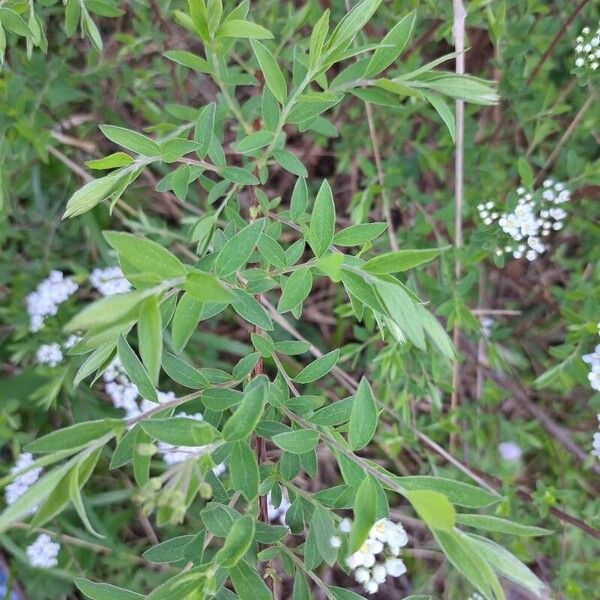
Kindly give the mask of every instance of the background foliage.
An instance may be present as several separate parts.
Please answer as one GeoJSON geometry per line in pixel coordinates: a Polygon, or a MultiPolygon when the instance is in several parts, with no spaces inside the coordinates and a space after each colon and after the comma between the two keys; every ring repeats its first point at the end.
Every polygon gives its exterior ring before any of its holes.
{"type": "Polygon", "coordinates": [[[8,579],[25,598],[257,598],[354,598],[365,593],[344,562],[380,516],[402,523],[410,540],[402,555],[408,574],[387,579],[374,597],[466,598],[478,591],[486,598],[589,598],[597,595],[599,521],[598,459],[590,454],[600,403],[581,357],[596,347],[600,319],[597,71],[575,67],[577,37],[584,25],[596,30],[600,16],[593,2],[466,2],[466,72],[483,79],[450,79],[454,58],[415,75],[414,71],[454,51],[452,2],[364,2],[336,29],[353,4],[308,2],[207,3],[164,1],[0,1],[0,49],[6,48],[0,78],[1,330],[2,401],[0,405],[3,486],[10,483],[10,468],[21,452],[31,449],[46,471],[19,510],[7,509],[0,517],[0,542],[8,579]],[[540,193],[547,178],[562,182],[572,191],[563,228],[548,237],[548,250],[533,262],[495,251],[507,242],[498,225],[483,223],[478,206],[493,201],[500,212],[515,205],[517,186],[540,193]],[[94,373],[106,367],[116,353],[144,399],[157,401],[157,389],[173,393],[165,410],[124,416],[94,373]],[[39,331],[31,332],[25,298],[56,268],[80,286],[39,331]],[[454,196],[454,97],[465,100],[463,246],[457,250],[454,196]],[[118,263],[137,291],[100,300],[89,273],[118,263]],[[55,569],[32,568],[24,551],[43,529],[62,545],[55,569]],[[70,332],[88,335],[57,366],[42,365],[36,355],[42,344],[63,344],[70,332]],[[215,444],[198,459],[169,466],[161,460],[160,443],[194,447],[215,444]],[[353,517],[353,529],[338,551],[329,544],[341,517],[353,517]],[[291,534],[267,515],[267,492],[274,512],[282,492],[291,534]],[[452,390],[454,356],[446,329],[458,344],[455,395],[452,390]],[[204,414],[204,421],[171,417],[172,410],[204,414]],[[503,441],[519,451],[511,459],[497,450],[503,441]],[[75,578],[109,583],[132,592],[119,592],[75,578]],[[211,468],[222,463],[228,468],[216,478],[211,468]]]}

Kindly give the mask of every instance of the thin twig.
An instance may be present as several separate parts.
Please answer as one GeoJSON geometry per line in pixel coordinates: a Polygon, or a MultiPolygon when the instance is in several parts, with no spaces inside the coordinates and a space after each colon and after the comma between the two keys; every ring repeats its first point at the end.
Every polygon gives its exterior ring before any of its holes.
{"type": "MultiPolygon", "coordinates": [[[[456,115],[455,124],[455,137],[456,141],[455,156],[455,248],[456,255],[455,260],[455,278],[457,286],[462,274],[459,252],[463,244],[463,189],[464,167],[464,102],[456,99],[455,106],[456,115]]],[[[455,50],[457,54],[455,70],[457,74],[462,75],[465,71],[464,51],[465,45],[465,19],[466,15],[463,0],[453,0],[454,24],[454,34],[455,50]]],[[[453,365],[452,376],[451,410],[454,421],[458,405],[458,400],[460,380],[460,358],[457,351],[457,356],[453,365]]],[[[455,347],[458,351],[460,339],[459,319],[454,323],[453,339],[455,347]]],[[[450,449],[454,449],[457,439],[456,432],[451,432],[450,437],[450,449]]]]}

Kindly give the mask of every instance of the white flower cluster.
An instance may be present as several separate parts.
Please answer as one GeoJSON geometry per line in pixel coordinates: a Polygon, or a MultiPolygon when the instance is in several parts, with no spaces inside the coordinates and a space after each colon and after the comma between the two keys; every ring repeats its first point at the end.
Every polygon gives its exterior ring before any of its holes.
{"type": "Polygon", "coordinates": [[[590,382],[592,388],[597,391],[600,391],[600,344],[598,344],[592,353],[582,356],[582,360],[586,363],[590,365],[590,371],[588,375],[588,379],[590,382]]]}
{"type": "Polygon", "coordinates": [[[561,205],[570,200],[570,192],[563,183],[556,182],[550,178],[543,182],[543,190],[534,194],[526,191],[522,186],[517,189],[517,204],[513,212],[499,212],[492,201],[477,206],[479,215],[485,225],[491,225],[496,222],[502,231],[514,241],[516,245],[510,242],[496,250],[496,255],[511,254],[516,259],[521,259],[524,255],[528,261],[532,261],[545,252],[546,248],[541,238],[549,235],[553,231],[559,231],[563,226],[567,213],[561,205]]]}
{"type": "Polygon", "coordinates": [[[52,568],[58,565],[57,557],[60,550],[60,544],[53,542],[48,534],[40,534],[34,543],[27,547],[26,552],[29,562],[33,567],[42,568],[52,568]]]}
{"type": "Polygon", "coordinates": [[[37,287],[35,291],[29,294],[26,298],[26,303],[30,321],[30,331],[35,332],[39,331],[43,326],[46,317],[56,315],[60,304],[64,302],[78,289],[78,285],[70,278],[65,278],[61,271],[53,270],[47,279],[43,280],[37,287]]]}
{"type": "Polygon", "coordinates": [[[595,71],[600,65],[600,27],[597,28],[595,32],[592,32],[589,27],[584,27],[579,35],[576,39],[576,43],[575,50],[577,55],[575,61],[575,66],[580,69],[595,71]]]}
{"type": "Polygon", "coordinates": [[[47,365],[51,367],[55,367],[63,361],[63,349],[68,350],[74,346],[82,338],[72,333],[65,341],[61,347],[58,343],[42,344],[38,349],[36,353],[36,359],[37,363],[47,365]]]}
{"type": "Polygon", "coordinates": [[[131,285],[128,280],[124,278],[121,268],[117,266],[113,266],[103,269],[95,268],[90,275],[89,280],[92,286],[103,296],[111,296],[117,294],[125,293],[131,291],[131,285]]]}
{"type": "MultiPolygon", "coordinates": [[[[19,498],[38,480],[43,470],[41,467],[36,467],[30,468],[34,461],[33,457],[31,453],[21,453],[18,457],[14,465],[10,471],[12,475],[28,469],[23,474],[19,475],[10,483],[5,487],[5,497],[7,505],[12,505],[19,498]]],[[[34,507],[29,512],[30,515],[37,509],[34,507]]]]}
{"type": "MultiPolygon", "coordinates": [[[[399,557],[401,549],[408,543],[408,536],[401,523],[395,523],[387,519],[380,519],[372,527],[366,540],[360,549],[346,558],[346,564],[354,573],[355,580],[362,585],[365,591],[370,594],[376,593],[387,577],[399,577],[406,573],[407,569],[403,561],[399,557]]],[[[343,519],[340,524],[340,532],[349,533],[352,525],[350,519],[343,519]]],[[[341,547],[341,539],[335,535],[330,541],[331,545],[336,548],[341,547]]]]}

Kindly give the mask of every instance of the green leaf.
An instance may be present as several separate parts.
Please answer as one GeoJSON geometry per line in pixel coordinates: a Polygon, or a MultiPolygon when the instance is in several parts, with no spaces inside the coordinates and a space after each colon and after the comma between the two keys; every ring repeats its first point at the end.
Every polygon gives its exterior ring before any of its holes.
{"type": "Polygon", "coordinates": [[[436,94],[423,92],[422,94],[429,102],[437,112],[444,122],[450,134],[453,144],[455,141],[455,120],[454,113],[443,98],[436,94]]]}
{"type": "Polygon", "coordinates": [[[182,359],[168,352],[164,352],[162,358],[162,363],[165,373],[173,380],[182,385],[191,389],[203,389],[209,386],[208,380],[204,377],[200,371],[182,359]]]}
{"type": "Polygon", "coordinates": [[[287,260],[285,252],[279,243],[279,242],[267,234],[263,233],[259,239],[257,246],[259,251],[264,259],[279,269],[284,269],[286,266],[287,260]]]}
{"type": "Polygon", "coordinates": [[[263,130],[251,133],[232,145],[232,149],[236,152],[242,154],[251,153],[268,145],[273,140],[273,133],[266,130],[263,130]]]}
{"type": "Polygon", "coordinates": [[[211,103],[202,109],[197,119],[194,131],[194,141],[201,144],[196,153],[201,159],[205,157],[211,145],[214,133],[214,127],[216,108],[215,103],[211,103]]]}
{"type": "Polygon", "coordinates": [[[133,312],[144,299],[148,295],[141,292],[135,291],[102,298],[89,305],[71,319],[65,327],[66,331],[72,332],[86,330],[92,328],[98,328],[109,325],[133,313],[133,312]]]}
{"type": "Polygon", "coordinates": [[[312,382],[322,378],[334,367],[339,358],[340,350],[337,349],[322,356],[311,363],[302,370],[299,374],[292,380],[297,383],[304,384],[312,382]]]}
{"type": "Polygon", "coordinates": [[[120,334],[117,345],[118,354],[123,367],[132,383],[136,385],[141,396],[151,401],[158,402],[158,398],[156,390],[151,381],[144,367],[124,337],[120,334]]]}
{"type": "Polygon", "coordinates": [[[404,49],[411,35],[416,19],[416,11],[412,11],[398,22],[388,33],[383,39],[368,63],[364,75],[365,78],[370,78],[379,74],[395,61],[404,49]]]}
{"type": "Polygon", "coordinates": [[[137,132],[121,127],[109,125],[101,125],[100,129],[105,136],[111,141],[131,151],[145,156],[152,157],[160,155],[161,151],[159,144],[147,137],[137,132]]]}
{"type": "Polygon", "coordinates": [[[333,523],[330,511],[322,506],[318,504],[314,508],[310,524],[311,530],[315,538],[317,550],[325,562],[330,565],[334,564],[337,558],[337,549],[331,545],[331,538],[335,536],[336,532],[333,523]]]}
{"type": "Polygon", "coordinates": [[[292,220],[297,222],[304,214],[308,200],[308,193],[306,181],[304,178],[299,178],[295,183],[290,202],[290,217],[292,220]]]}
{"type": "Polygon", "coordinates": [[[166,58],[181,65],[199,72],[206,73],[211,73],[211,68],[206,60],[190,52],[182,50],[171,50],[163,53],[166,58]]]}
{"type": "Polygon", "coordinates": [[[128,177],[128,173],[120,171],[116,171],[104,177],[96,179],[88,183],[73,194],[68,201],[63,219],[80,215],[90,210],[103,200],[109,197],[118,184],[128,177]]]}
{"type": "Polygon", "coordinates": [[[216,37],[228,37],[254,39],[272,39],[273,35],[270,31],[259,25],[252,22],[238,19],[229,19],[222,23],[217,32],[216,37]]]}
{"type": "Polygon", "coordinates": [[[186,164],[181,164],[173,173],[172,171],[170,180],[171,184],[171,187],[177,198],[182,201],[186,198],[189,186],[190,176],[190,167],[186,164]]]}
{"type": "Polygon", "coordinates": [[[20,15],[13,10],[2,6],[0,9],[0,23],[8,30],[25,37],[32,37],[32,32],[27,24],[20,15]]]}
{"type": "Polygon", "coordinates": [[[354,246],[359,246],[378,238],[386,229],[388,224],[381,222],[376,223],[367,223],[351,226],[338,232],[334,237],[333,242],[335,245],[347,247],[354,246]]]}
{"type": "Polygon", "coordinates": [[[187,271],[182,263],[177,257],[157,243],[128,233],[113,231],[108,231],[103,234],[109,245],[116,250],[118,254],[136,269],[144,273],[154,274],[164,279],[178,278],[186,275],[187,271]]]}
{"type": "Polygon", "coordinates": [[[375,257],[366,262],[363,266],[363,270],[373,274],[385,274],[405,271],[428,262],[432,260],[451,247],[449,246],[440,248],[405,250],[401,250],[385,253],[375,257]]]}
{"type": "Polygon", "coordinates": [[[271,319],[264,309],[255,298],[243,290],[237,289],[233,290],[234,299],[231,303],[234,310],[244,319],[250,323],[265,330],[273,330],[273,324],[271,319]]]}
{"type": "Polygon", "coordinates": [[[256,57],[265,80],[266,85],[278,101],[283,105],[287,96],[287,87],[285,79],[281,70],[275,59],[269,50],[259,42],[251,40],[252,49],[256,57]]]}
{"type": "Polygon", "coordinates": [[[353,510],[354,514],[354,518],[349,538],[348,547],[349,553],[354,553],[360,548],[367,538],[371,529],[374,524],[376,519],[377,493],[375,481],[371,476],[367,476],[363,480],[357,490],[353,510]]]}
{"type": "MultiPolygon", "coordinates": [[[[186,155],[196,151],[200,147],[197,142],[181,137],[175,137],[177,138],[172,138],[164,142],[161,146],[161,157],[164,162],[169,163],[176,162],[186,155]]],[[[183,167],[188,165],[179,165],[183,167]]],[[[173,173],[172,179],[173,181],[174,174],[173,173]]]]}
{"type": "Polygon", "coordinates": [[[227,166],[220,173],[224,179],[240,185],[258,185],[260,182],[249,170],[234,166],[227,166]]]}
{"type": "Polygon", "coordinates": [[[329,16],[330,12],[328,8],[323,13],[315,25],[311,34],[309,46],[309,61],[311,68],[317,65],[322,54],[323,47],[329,28],[329,16]]]}
{"type": "Polygon", "coordinates": [[[249,502],[258,496],[258,485],[260,482],[260,475],[255,455],[251,448],[244,442],[238,442],[233,445],[229,459],[228,465],[231,475],[231,479],[234,489],[239,490],[249,502]]]}
{"type": "Polygon", "coordinates": [[[307,177],[308,173],[305,166],[303,164],[295,155],[288,151],[280,149],[280,150],[273,150],[273,157],[280,166],[287,171],[300,177],[307,177]]]}
{"type": "Polygon", "coordinates": [[[531,168],[526,158],[520,156],[517,162],[517,166],[522,185],[530,190],[533,185],[534,176],[531,168]]]}
{"type": "Polygon", "coordinates": [[[78,514],[79,517],[89,533],[99,538],[106,537],[95,531],[91,524],[87,515],[81,494],[81,489],[91,474],[99,458],[102,448],[98,448],[82,463],[78,463],[73,469],[69,477],[69,497],[78,514]]]}
{"type": "Polygon", "coordinates": [[[208,42],[210,41],[209,24],[209,19],[205,2],[205,0],[188,0],[189,11],[193,26],[201,40],[208,42]]]}
{"type": "Polygon", "coordinates": [[[492,568],[496,572],[526,589],[532,592],[539,598],[545,597],[548,590],[546,585],[524,564],[505,548],[491,541],[479,536],[469,535],[469,541],[474,547],[474,549],[492,568]]]}
{"type": "Polygon", "coordinates": [[[177,305],[173,318],[171,329],[173,340],[173,346],[177,352],[181,352],[186,345],[197,326],[199,321],[202,308],[202,302],[198,300],[187,291],[181,297],[177,305]]]}
{"type": "MultiPolygon", "coordinates": [[[[476,104],[485,105],[493,105],[498,103],[498,97],[494,88],[472,77],[461,75],[448,75],[431,80],[426,82],[426,86],[442,94],[476,104]]],[[[405,83],[416,84],[415,80],[405,83]]]]}
{"type": "Polygon", "coordinates": [[[154,386],[158,385],[158,381],[162,354],[162,319],[158,300],[157,296],[152,296],[144,301],[140,308],[138,323],[138,341],[141,358],[143,363],[154,386]]]}
{"type": "Polygon", "coordinates": [[[241,600],[271,600],[272,597],[270,592],[263,580],[255,570],[248,565],[245,561],[241,560],[234,567],[230,568],[230,574],[234,589],[241,600]]]}
{"type": "Polygon", "coordinates": [[[290,355],[294,355],[303,354],[309,351],[311,346],[310,342],[291,340],[285,340],[287,341],[275,342],[275,350],[281,354],[290,355]]]}
{"type": "Polygon", "coordinates": [[[245,391],[243,399],[240,405],[233,415],[228,419],[223,428],[223,436],[226,441],[241,441],[248,437],[254,430],[262,415],[266,399],[267,383],[266,377],[261,376],[254,379],[245,391]]]}
{"type": "Polygon", "coordinates": [[[418,514],[426,523],[430,529],[448,531],[452,531],[455,525],[456,519],[456,513],[454,507],[442,493],[430,490],[415,490],[405,494],[418,514]]]}
{"type": "Polygon", "coordinates": [[[140,425],[148,435],[160,441],[177,446],[186,446],[190,447],[205,446],[215,440],[216,436],[216,430],[208,423],[191,418],[176,415],[168,418],[147,419],[140,421],[140,425]]]}
{"type": "Polygon", "coordinates": [[[249,515],[244,515],[235,521],[225,540],[223,547],[219,550],[215,556],[215,562],[223,567],[228,568],[235,566],[248,550],[251,546],[254,535],[255,527],[255,522],[253,517],[249,515]]]}
{"type": "Polygon", "coordinates": [[[376,431],[378,420],[378,413],[377,409],[371,388],[367,380],[363,377],[360,382],[359,386],[355,395],[350,420],[348,434],[348,442],[353,451],[364,447],[370,442],[376,431]]]}
{"type": "Polygon", "coordinates": [[[431,490],[439,492],[445,495],[450,502],[456,505],[471,508],[481,508],[498,502],[503,498],[500,495],[492,493],[480,487],[458,481],[438,477],[426,476],[408,476],[399,478],[398,481],[403,488],[407,490],[431,490]]]}
{"type": "Polygon", "coordinates": [[[115,433],[123,430],[124,426],[123,421],[119,419],[101,419],[103,420],[89,421],[80,423],[54,431],[41,437],[27,444],[25,448],[28,452],[39,453],[50,453],[65,450],[71,450],[79,448],[101,438],[105,435],[111,432],[115,433]]]}
{"type": "Polygon", "coordinates": [[[96,583],[86,579],[75,577],[73,581],[80,591],[92,600],[144,600],[145,596],[125,589],[116,587],[112,585],[104,583],[96,583]]]}
{"type": "Polygon", "coordinates": [[[215,264],[215,270],[218,275],[224,277],[233,273],[244,266],[248,262],[264,228],[265,223],[264,219],[258,219],[245,227],[234,236],[226,242],[217,257],[215,264]]]}
{"type": "Polygon", "coordinates": [[[283,313],[294,309],[306,299],[310,293],[313,281],[313,277],[310,269],[304,267],[294,271],[289,278],[284,281],[282,289],[282,293],[277,308],[278,312],[283,313]]]}
{"type": "Polygon", "coordinates": [[[364,27],[376,10],[381,2],[381,0],[364,0],[359,3],[349,12],[343,18],[333,32],[328,43],[328,53],[333,54],[337,51],[343,50],[348,46],[359,31],[364,27]]]}
{"type": "Polygon", "coordinates": [[[201,518],[207,530],[214,535],[218,537],[225,538],[228,534],[234,522],[239,517],[239,513],[228,506],[215,502],[210,502],[200,513],[201,518]]]}
{"type": "Polygon", "coordinates": [[[318,431],[310,430],[294,430],[273,436],[272,441],[279,447],[284,450],[293,454],[303,454],[314,449],[318,443],[320,437],[318,431]]]}
{"type": "Polygon", "coordinates": [[[159,564],[165,564],[177,562],[185,558],[185,546],[194,539],[195,535],[182,535],[162,542],[152,547],[143,553],[143,558],[148,561],[159,564]]]}
{"type": "Polygon", "coordinates": [[[102,158],[94,160],[86,161],[85,164],[88,168],[98,170],[118,168],[128,166],[134,162],[133,158],[127,154],[119,151],[102,158]]]}
{"type": "Polygon", "coordinates": [[[474,514],[458,514],[456,518],[457,523],[470,527],[492,532],[523,537],[533,537],[549,535],[555,532],[544,528],[523,525],[516,522],[493,516],[474,514]]]}
{"type": "Polygon", "coordinates": [[[290,600],[310,600],[310,596],[309,589],[307,584],[306,579],[303,573],[300,569],[296,569],[293,586],[292,599],[290,600]]]}
{"type": "Polygon", "coordinates": [[[426,350],[423,321],[415,304],[409,295],[405,292],[401,286],[382,281],[376,282],[376,288],[379,295],[390,316],[406,337],[416,346],[422,350],[426,350]]]}
{"type": "Polygon", "coordinates": [[[329,248],[333,241],[334,236],[336,215],[332,192],[328,182],[324,180],[318,192],[312,212],[310,221],[309,240],[310,245],[314,253],[317,257],[323,255],[329,248]]]}
{"type": "Polygon", "coordinates": [[[496,576],[491,568],[471,542],[468,537],[460,532],[454,531],[433,530],[434,535],[439,545],[448,559],[457,570],[465,576],[467,580],[483,594],[486,599],[493,600],[504,600],[504,594],[496,576]]]}
{"type": "Polygon", "coordinates": [[[191,297],[202,302],[213,303],[229,303],[232,299],[232,294],[219,279],[212,275],[201,271],[194,271],[189,273],[182,287],[188,292],[191,297]]]}

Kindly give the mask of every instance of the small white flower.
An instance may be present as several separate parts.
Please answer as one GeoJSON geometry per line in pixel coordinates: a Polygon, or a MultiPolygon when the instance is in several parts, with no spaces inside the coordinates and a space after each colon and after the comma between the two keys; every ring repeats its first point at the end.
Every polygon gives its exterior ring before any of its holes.
{"type": "Polygon", "coordinates": [[[336,536],[332,536],[330,539],[330,544],[332,548],[340,548],[341,546],[341,540],[340,538],[336,536]]]}
{"type": "Polygon", "coordinates": [[[371,578],[370,572],[366,569],[364,567],[360,567],[355,570],[355,571],[354,575],[355,579],[358,583],[364,583],[368,582],[371,578]]]}
{"type": "Polygon", "coordinates": [[[597,391],[600,391],[600,365],[598,368],[594,367],[588,375],[588,379],[592,388],[597,391]]]}
{"type": "Polygon", "coordinates": [[[372,594],[377,592],[379,588],[379,586],[376,582],[371,580],[364,585],[364,588],[367,593],[372,594]]]}
{"type": "Polygon", "coordinates": [[[385,567],[388,575],[392,577],[399,577],[406,573],[407,569],[404,563],[401,559],[395,558],[391,558],[385,561],[385,567]]]}
{"type": "Polygon", "coordinates": [[[58,565],[57,557],[60,550],[60,544],[52,542],[50,536],[46,534],[41,534],[35,541],[34,543],[27,547],[26,554],[31,565],[38,568],[52,568],[58,565]]]}
{"type": "Polygon", "coordinates": [[[580,67],[584,66],[585,62],[584,58],[578,57],[575,62],[576,67],[580,67]]]}
{"type": "Polygon", "coordinates": [[[344,533],[349,533],[351,530],[352,526],[352,522],[349,518],[345,518],[340,522],[339,527],[340,531],[344,533]]]}
{"type": "Polygon", "coordinates": [[[385,581],[387,575],[387,571],[385,566],[380,564],[376,564],[372,570],[372,578],[376,583],[380,584],[385,581]]]}
{"type": "Polygon", "coordinates": [[[502,459],[510,462],[519,460],[522,455],[522,451],[520,447],[513,441],[507,441],[498,444],[498,451],[502,459]]]}

